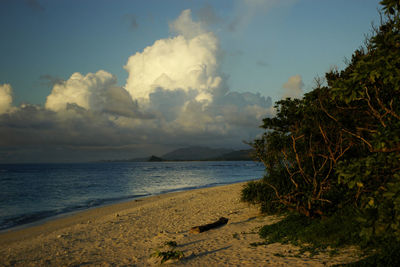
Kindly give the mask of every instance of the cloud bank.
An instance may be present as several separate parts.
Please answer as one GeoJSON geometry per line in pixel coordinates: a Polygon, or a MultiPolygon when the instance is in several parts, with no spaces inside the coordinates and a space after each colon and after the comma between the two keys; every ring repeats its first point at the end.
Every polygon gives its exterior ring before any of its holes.
{"type": "MultiPolygon", "coordinates": [[[[129,57],[124,68],[129,73],[125,86],[118,86],[116,76],[104,70],[86,74],[74,73],[65,81],[56,81],[44,106],[24,105],[12,108],[11,85],[5,84],[0,87],[0,144],[7,152],[0,155],[0,161],[14,153],[14,159],[22,150],[17,147],[33,151],[58,149],[62,151],[100,151],[130,151],[131,155],[148,155],[156,151],[191,145],[199,145],[237,148],[241,146],[243,140],[252,140],[260,131],[258,127],[264,117],[273,115],[272,98],[248,92],[242,93],[230,91],[227,85],[227,77],[221,71],[219,66],[221,59],[218,39],[213,32],[207,31],[202,23],[193,21],[190,10],[184,10],[176,20],[169,24],[173,37],[155,41],[152,45],[129,57]]],[[[96,157],[91,154],[90,159],[105,158],[104,154],[98,153],[96,157]]],[[[118,153],[111,154],[110,158],[121,157],[118,153]]]]}

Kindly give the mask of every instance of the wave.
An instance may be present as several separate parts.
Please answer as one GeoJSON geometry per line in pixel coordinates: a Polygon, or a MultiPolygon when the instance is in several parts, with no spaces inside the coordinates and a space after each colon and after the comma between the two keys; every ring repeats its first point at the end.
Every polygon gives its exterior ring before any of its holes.
{"type": "Polygon", "coordinates": [[[194,186],[181,187],[172,189],[161,190],[159,193],[155,194],[156,195],[169,193],[176,192],[187,191],[197,189],[213,187],[218,186],[233,184],[237,183],[246,182],[253,180],[255,180],[258,178],[254,178],[249,180],[250,179],[239,180],[227,182],[216,182],[202,185],[194,186]]]}
{"type": "Polygon", "coordinates": [[[4,217],[0,221],[0,231],[10,230],[16,227],[26,225],[45,220],[61,215],[66,214],[73,212],[80,211],[108,204],[121,202],[127,200],[139,198],[148,196],[151,194],[138,194],[136,195],[130,195],[126,196],[109,198],[88,200],[80,204],[73,205],[60,209],[42,210],[40,211],[4,217]]]}

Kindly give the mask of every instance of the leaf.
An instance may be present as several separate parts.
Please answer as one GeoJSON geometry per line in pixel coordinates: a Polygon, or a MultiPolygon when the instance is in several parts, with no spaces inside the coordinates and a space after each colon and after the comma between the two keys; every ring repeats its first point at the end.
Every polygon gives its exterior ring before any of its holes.
{"type": "Polygon", "coordinates": [[[371,198],[368,203],[369,206],[373,206],[374,204],[374,200],[375,199],[371,198]]]}

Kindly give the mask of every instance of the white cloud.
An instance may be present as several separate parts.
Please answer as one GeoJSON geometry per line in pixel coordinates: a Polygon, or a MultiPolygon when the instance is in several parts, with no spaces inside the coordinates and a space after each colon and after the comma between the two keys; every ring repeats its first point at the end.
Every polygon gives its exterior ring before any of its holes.
{"type": "Polygon", "coordinates": [[[12,89],[11,85],[7,84],[0,84],[0,114],[6,113],[9,109],[10,110],[12,103],[12,89]]]}
{"type": "Polygon", "coordinates": [[[105,98],[104,94],[106,93],[109,88],[116,85],[116,78],[111,74],[105,71],[101,70],[95,73],[89,73],[84,76],[77,72],[72,74],[68,80],[62,83],[55,84],[51,93],[47,98],[45,106],[48,109],[56,111],[65,110],[68,104],[75,104],[86,109],[98,109],[104,106],[105,98]]]}
{"type": "Polygon", "coordinates": [[[47,109],[55,111],[64,111],[71,105],[76,105],[87,110],[125,116],[139,116],[137,109],[137,105],[131,98],[128,92],[124,89],[118,86],[115,76],[103,70],[101,70],[95,73],[88,73],[85,76],[79,73],[75,73],[66,81],[55,84],[51,93],[47,98],[45,105],[47,109]]]}
{"type": "Polygon", "coordinates": [[[182,11],[179,17],[174,21],[170,23],[169,24],[170,30],[175,33],[179,35],[183,35],[186,38],[190,39],[196,36],[200,35],[205,32],[205,31],[201,22],[196,22],[192,20],[191,14],[191,10],[187,8],[187,10],[182,11]]]}
{"type": "Polygon", "coordinates": [[[304,84],[302,81],[302,77],[299,75],[295,75],[290,77],[286,83],[284,83],[282,87],[283,91],[283,98],[289,98],[287,97],[294,98],[301,98],[303,94],[303,90],[304,84]]]}
{"type": "Polygon", "coordinates": [[[129,75],[125,87],[134,99],[139,99],[148,100],[150,95],[158,88],[171,91],[178,90],[183,90],[187,92],[193,89],[197,91],[199,100],[211,100],[211,96],[215,90],[221,90],[222,82],[222,78],[218,73],[218,41],[215,35],[211,33],[204,33],[189,39],[182,35],[167,39],[162,39],[157,41],[151,46],[145,48],[141,53],[139,52],[129,58],[127,63],[124,67],[127,71],[129,75]]]}
{"type": "MultiPolygon", "coordinates": [[[[178,35],[170,38],[158,40],[154,44],[131,56],[124,67],[129,72],[125,87],[118,86],[115,76],[103,70],[88,74],[74,73],[68,80],[55,82],[51,93],[47,98],[45,107],[26,105],[16,108],[12,113],[0,115],[0,145],[21,146],[28,147],[32,146],[61,147],[80,150],[92,147],[118,150],[121,147],[139,148],[149,153],[145,148],[197,145],[228,147],[240,147],[243,140],[252,140],[260,131],[259,126],[263,118],[273,114],[271,98],[252,93],[230,92],[227,83],[227,78],[220,70],[219,46],[217,37],[211,32],[204,31],[199,23],[192,21],[189,10],[185,10],[171,26],[178,35]]],[[[8,84],[0,92],[7,92],[6,96],[11,96],[8,84]]],[[[11,101],[7,99],[1,107],[10,107],[11,101]]]]}
{"type": "MultiPolygon", "coordinates": [[[[190,10],[184,10],[176,21],[169,24],[179,36],[171,38],[158,40],[152,45],[130,57],[125,67],[129,74],[125,88],[138,103],[140,108],[156,116],[158,122],[146,123],[147,127],[157,125],[158,131],[163,131],[167,133],[174,133],[177,137],[181,134],[201,135],[218,135],[222,136],[233,135],[239,139],[245,131],[250,132],[258,131],[258,126],[262,118],[270,114],[271,101],[257,94],[229,92],[226,82],[226,76],[222,74],[219,68],[219,47],[217,37],[211,32],[204,31],[200,23],[192,21],[190,10]]],[[[143,125],[143,123],[135,121],[135,125],[143,125]]]]}

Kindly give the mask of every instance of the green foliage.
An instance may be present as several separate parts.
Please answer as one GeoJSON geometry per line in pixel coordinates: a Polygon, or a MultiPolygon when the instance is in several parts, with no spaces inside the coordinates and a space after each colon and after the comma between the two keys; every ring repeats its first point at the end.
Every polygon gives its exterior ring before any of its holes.
{"type": "Polygon", "coordinates": [[[261,228],[259,234],[266,241],[249,244],[253,246],[265,245],[278,242],[284,244],[289,243],[295,245],[300,246],[299,254],[293,256],[299,256],[305,252],[309,252],[311,256],[328,251],[331,256],[338,254],[338,248],[348,245],[361,245],[365,252],[365,256],[362,260],[342,266],[400,266],[400,243],[392,238],[388,238],[384,240],[377,240],[367,243],[358,234],[360,226],[359,222],[353,219],[354,213],[358,213],[353,208],[347,207],[327,218],[322,218],[314,219],[295,213],[288,214],[282,221],[274,224],[265,226],[261,228]]]}
{"type": "Polygon", "coordinates": [[[400,1],[398,0],[384,0],[379,3],[382,5],[383,5],[383,9],[387,15],[395,16],[397,12],[397,15],[400,9],[400,1]]]}
{"type": "Polygon", "coordinates": [[[169,260],[179,260],[183,258],[184,256],[183,252],[181,251],[171,250],[165,251],[155,250],[155,252],[150,256],[162,258],[161,259],[161,263],[163,263],[169,260]]]}
{"type": "Polygon", "coordinates": [[[352,140],[337,128],[337,123],[326,112],[326,108],[334,109],[334,107],[330,100],[330,92],[327,87],[320,87],[307,94],[302,100],[296,99],[287,99],[277,102],[275,107],[277,111],[276,117],[263,119],[263,127],[267,130],[261,139],[255,140],[252,144],[260,161],[262,161],[266,167],[267,174],[259,185],[259,189],[255,188],[257,184],[248,185],[246,195],[253,197],[252,201],[265,205],[284,206],[290,210],[295,210],[310,217],[316,217],[333,213],[343,200],[340,196],[346,188],[338,182],[334,169],[338,161],[345,156],[347,151],[351,151],[353,144],[352,140]],[[260,196],[259,192],[265,192],[264,196],[260,196]]]}
{"type": "Polygon", "coordinates": [[[184,253],[182,251],[176,250],[175,249],[178,245],[176,241],[171,241],[173,240],[164,242],[162,247],[169,247],[173,249],[169,250],[165,250],[161,251],[162,250],[156,249],[155,248],[154,253],[151,254],[151,257],[156,257],[161,258],[161,263],[163,263],[169,260],[179,260],[183,258],[184,257],[184,253]]]}
{"type": "MultiPolygon", "coordinates": [[[[294,211],[313,219],[290,217],[275,229],[271,226],[262,229],[262,234],[269,240],[279,240],[285,243],[284,235],[291,240],[297,239],[310,243],[317,237],[318,228],[341,217],[344,221],[336,223],[346,229],[358,225],[350,239],[355,240],[378,247],[385,242],[400,243],[400,0],[382,0],[383,14],[382,24],[374,30],[373,36],[368,39],[364,48],[356,50],[346,68],[341,71],[334,70],[326,74],[326,84],[318,83],[315,89],[305,95],[303,99],[287,99],[276,102],[276,116],[272,118],[265,118],[261,127],[265,129],[264,135],[252,143],[257,157],[266,166],[266,175],[261,181],[248,184],[242,192],[242,199],[254,203],[260,203],[265,212],[294,211]],[[291,233],[288,229],[296,229],[296,225],[305,229],[314,229],[305,235],[298,233],[291,233]],[[343,207],[351,207],[354,211],[354,216],[344,216],[343,207]],[[310,236],[310,240],[304,239],[300,236],[310,236]],[[284,230],[281,237],[279,229],[284,230]],[[320,217],[329,217],[322,221],[320,217]]],[[[340,240],[327,240],[330,245],[344,243],[340,240]]],[[[385,255],[382,249],[378,249],[379,255],[385,255]]],[[[335,229],[333,223],[326,230],[335,229]]]]}
{"type": "Polygon", "coordinates": [[[260,203],[262,212],[269,213],[277,213],[285,207],[277,201],[274,197],[272,188],[267,184],[262,181],[251,181],[246,184],[243,188],[241,192],[241,200],[247,202],[254,204],[260,203]]]}
{"type": "Polygon", "coordinates": [[[308,251],[313,254],[319,251],[324,250],[329,246],[332,248],[336,248],[345,245],[360,244],[361,240],[357,233],[358,231],[359,223],[353,220],[353,211],[349,208],[326,218],[313,219],[300,214],[294,213],[290,214],[281,221],[280,222],[262,227],[259,232],[261,237],[266,239],[267,243],[290,243],[296,245],[301,245],[303,252],[308,251]],[[303,244],[309,244],[306,246],[303,244]]]}
{"type": "Polygon", "coordinates": [[[328,73],[327,77],[332,93],[331,101],[342,102],[341,111],[335,117],[338,126],[353,138],[354,146],[358,147],[358,154],[339,162],[335,170],[340,183],[346,186],[351,193],[346,197],[353,197],[361,215],[357,218],[362,224],[361,236],[368,240],[385,237],[392,234],[400,242],[400,32],[399,1],[381,1],[384,6],[385,20],[368,43],[365,49],[356,51],[349,66],[344,71],[328,73]]]}
{"type": "Polygon", "coordinates": [[[164,246],[168,246],[172,248],[176,248],[177,246],[177,242],[175,241],[166,241],[164,244],[164,246]]]}
{"type": "Polygon", "coordinates": [[[387,243],[381,243],[376,252],[369,256],[359,261],[352,263],[343,265],[341,266],[356,267],[368,267],[366,266],[375,267],[395,267],[400,266],[400,243],[393,240],[387,240],[387,243]]]}

